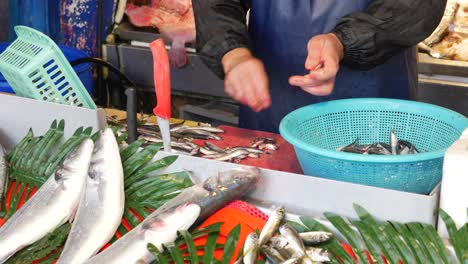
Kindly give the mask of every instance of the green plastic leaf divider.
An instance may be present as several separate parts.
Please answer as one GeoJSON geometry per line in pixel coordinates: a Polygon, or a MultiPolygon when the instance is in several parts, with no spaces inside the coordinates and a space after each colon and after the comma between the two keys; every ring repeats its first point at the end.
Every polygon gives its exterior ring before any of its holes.
{"type": "Polygon", "coordinates": [[[47,157],[48,154],[51,150],[54,145],[63,137],[64,131],[64,122],[59,122],[59,126],[57,130],[56,129],[54,134],[43,148],[41,152],[41,154],[33,164],[31,169],[32,173],[38,175],[40,167],[45,165],[44,162],[47,157]]]}
{"type": "Polygon", "coordinates": [[[358,230],[361,235],[374,262],[379,263],[384,263],[383,258],[382,260],[382,255],[386,255],[383,253],[381,249],[383,248],[377,236],[371,228],[370,228],[364,223],[360,221],[353,221],[352,223],[358,230]]]}
{"type": "Polygon", "coordinates": [[[42,140],[43,136],[41,136],[33,138],[25,148],[23,153],[21,153],[21,155],[15,164],[12,165],[12,167],[20,168],[24,168],[25,164],[31,157],[34,149],[40,140],[42,140]]]}
{"type": "Polygon", "coordinates": [[[187,231],[183,230],[184,231],[179,231],[179,234],[182,236],[185,243],[186,244],[189,255],[189,259],[190,259],[189,263],[199,264],[199,259],[198,257],[196,247],[195,249],[194,239],[191,234],[187,231]]]}
{"type": "Polygon", "coordinates": [[[380,248],[384,256],[392,263],[397,263],[400,258],[398,251],[394,245],[393,245],[391,240],[388,236],[384,231],[384,227],[373,218],[370,213],[360,206],[355,203],[353,206],[357,214],[361,220],[374,234],[370,235],[375,235],[374,237],[380,248]]]}
{"type": "Polygon", "coordinates": [[[176,247],[169,247],[168,250],[175,264],[184,264],[184,262],[181,251],[176,247]]]}
{"type": "Polygon", "coordinates": [[[400,236],[402,236],[406,243],[408,245],[412,252],[415,259],[416,263],[420,263],[424,264],[426,263],[430,263],[430,261],[428,257],[423,251],[419,244],[414,237],[406,225],[399,223],[395,222],[391,222],[392,225],[400,236]]]}
{"type": "Polygon", "coordinates": [[[150,145],[143,149],[142,151],[138,152],[125,161],[123,162],[124,172],[125,177],[127,177],[134,173],[136,171],[142,166],[152,160],[152,159],[159,150],[160,146],[150,145]]]}
{"type": "Polygon", "coordinates": [[[443,263],[435,251],[431,246],[431,243],[425,239],[423,234],[422,233],[422,228],[419,223],[408,223],[406,225],[410,231],[419,243],[422,249],[425,253],[428,258],[430,258],[430,262],[433,263],[443,263]]]}
{"type": "Polygon", "coordinates": [[[12,198],[10,202],[10,209],[7,214],[6,217],[7,221],[18,209],[20,199],[23,194],[24,193],[26,184],[22,183],[17,194],[12,196],[12,198]]]}
{"type": "Polygon", "coordinates": [[[169,264],[169,262],[168,260],[153,244],[149,243],[147,246],[147,249],[155,256],[158,263],[163,264],[169,264]]]}
{"type": "Polygon", "coordinates": [[[222,264],[229,264],[234,254],[235,249],[239,239],[241,230],[241,225],[239,224],[234,227],[229,233],[226,239],[226,242],[224,246],[223,255],[221,261],[222,264]]]}
{"type": "Polygon", "coordinates": [[[122,162],[124,162],[138,151],[138,150],[144,142],[145,141],[140,140],[136,140],[120,152],[120,154],[122,162]]]}
{"type": "Polygon", "coordinates": [[[464,258],[464,252],[463,247],[467,245],[463,245],[463,240],[459,238],[457,233],[458,233],[457,227],[455,223],[451,217],[442,209],[440,209],[440,213],[439,211],[440,216],[444,222],[450,238],[449,238],[452,245],[453,246],[459,262],[463,264],[464,258]]]}
{"type": "Polygon", "coordinates": [[[57,121],[55,120],[52,124],[48,131],[43,135],[43,137],[37,144],[31,153],[31,157],[27,162],[26,160],[25,169],[32,172],[30,169],[33,165],[34,162],[39,162],[39,156],[43,156],[48,153],[44,153],[46,145],[50,142],[49,141],[53,140],[57,130],[57,121]]]}
{"type": "Polygon", "coordinates": [[[438,253],[446,263],[453,263],[451,255],[440,236],[438,234],[436,229],[431,225],[427,224],[423,224],[422,227],[423,228],[423,232],[427,237],[428,240],[434,243],[434,247],[435,246],[438,253]]]}
{"type": "Polygon", "coordinates": [[[10,152],[7,156],[7,160],[11,163],[15,160],[17,155],[28,143],[34,136],[32,129],[29,129],[27,133],[23,138],[10,152]]]}
{"type": "Polygon", "coordinates": [[[169,166],[175,162],[177,160],[178,156],[168,156],[161,159],[146,165],[135,173],[127,178],[125,182],[125,187],[130,186],[136,182],[150,173],[161,169],[169,166]]]}
{"type": "Polygon", "coordinates": [[[364,244],[359,236],[350,226],[343,217],[327,212],[323,214],[347,240],[351,247],[355,249],[357,258],[360,263],[367,263],[367,258],[364,253],[365,247],[364,249],[364,244]]]}
{"type": "Polygon", "coordinates": [[[402,259],[403,263],[414,263],[417,261],[416,260],[413,255],[410,248],[408,247],[402,237],[399,235],[391,224],[387,222],[387,223],[384,224],[384,232],[386,232],[396,247],[402,259]]]}
{"type": "Polygon", "coordinates": [[[211,225],[209,229],[208,237],[204,248],[204,254],[202,258],[202,263],[211,263],[209,262],[213,259],[215,248],[216,250],[216,243],[222,223],[216,223],[212,225],[211,225]]]}
{"type": "Polygon", "coordinates": [[[120,144],[128,138],[128,133],[126,132],[124,133],[123,133],[119,136],[116,138],[117,143],[120,144]]]}

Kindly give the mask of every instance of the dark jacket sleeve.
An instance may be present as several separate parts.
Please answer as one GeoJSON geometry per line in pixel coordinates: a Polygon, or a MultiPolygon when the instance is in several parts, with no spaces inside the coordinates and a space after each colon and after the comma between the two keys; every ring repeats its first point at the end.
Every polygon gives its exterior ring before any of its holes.
{"type": "Polygon", "coordinates": [[[365,70],[378,66],[403,49],[413,46],[422,41],[432,33],[439,23],[443,15],[446,3],[446,0],[374,0],[364,12],[356,12],[343,17],[333,31],[343,43],[345,50],[345,54],[343,63],[353,68],[365,70]]]}
{"type": "Polygon", "coordinates": [[[196,26],[196,43],[197,51],[201,58],[209,68],[213,70],[219,77],[224,78],[224,73],[221,61],[223,56],[229,51],[236,48],[244,47],[250,49],[251,43],[246,23],[246,14],[250,6],[249,1],[239,0],[192,0],[196,26]]]}

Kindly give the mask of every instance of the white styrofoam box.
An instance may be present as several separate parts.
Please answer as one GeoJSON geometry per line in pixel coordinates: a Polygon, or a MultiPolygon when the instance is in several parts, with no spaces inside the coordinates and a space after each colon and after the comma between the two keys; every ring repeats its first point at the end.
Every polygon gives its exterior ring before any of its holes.
{"type": "MultiPolygon", "coordinates": [[[[378,219],[405,222],[415,222],[427,223],[435,226],[439,194],[439,186],[429,195],[422,195],[372,187],[308,176],[265,169],[261,169],[263,177],[256,187],[255,191],[249,195],[248,200],[265,211],[274,206],[283,205],[291,215],[302,215],[314,217],[321,217],[324,212],[332,212],[350,218],[357,218],[352,204],[358,204],[362,206],[378,219]]],[[[191,171],[196,179],[202,180],[214,175],[220,171],[229,170],[240,165],[186,156],[179,156],[176,162],[166,169],[168,173],[183,170],[191,171]]],[[[158,159],[172,154],[160,151],[154,159],[158,159]]]]}
{"type": "Polygon", "coordinates": [[[47,131],[54,120],[65,120],[64,140],[68,138],[80,127],[92,127],[94,132],[106,126],[106,115],[103,109],[94,110],[72,106],[41,101],[12,95],[0,94],[0,142],[6,149],[10,149],[20,141],[27,133],[31,127],[35,135],[42,135],[47,131]]]}
{"type": "MultiPolygon", "coordinates": [[[[454,143],[446,152],[444,159],[444,163],[440,201],[440,208],[447,212],[453,219],[460,229],[468,220],[468,190],[467,192],[468,183],[468,128],[462,135],[459,140],[454,143]]],[[[439,218],[438,225],[438,230],[440,235],[444,237],[449,237],[443,221],[439,218]]]]}

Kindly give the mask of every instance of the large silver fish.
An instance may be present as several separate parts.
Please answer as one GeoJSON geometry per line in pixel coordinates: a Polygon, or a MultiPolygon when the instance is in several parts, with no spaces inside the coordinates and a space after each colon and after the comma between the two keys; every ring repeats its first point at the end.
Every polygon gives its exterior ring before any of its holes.
{"type": "Polygon", "coordinates": [[[154,260],[154,256],[147,250],[147,244],[152,243],[161,251],[163,250],[162,245],[174,242],[177,236],[177,230],[185,230],[189,228],[195,223],[202,221],[224,206],[231,201],[239,198],[245,194],[254,187],[259,174],[259,170],[255,168],[240,168],[228,172],[220,173],[216,176],[209,178],[202,183],[185,189],[177,196],[156,210],[139,225],[123,237],[118,240],[110,247],[86,262],[88,264],[116,264],[149,263],[154,260]],[[200,210],[198,214],[194,207],[195,205],[199,206],[200,210]],[[184,207],[191,205],[189,209],[184,207]]]}
{"type": "Polygon", "coordinates": [[[23,205],[0,229],[0,263],[4,262],[16,252],[40,239],[64,223],[72,219],[76,211],[86,178],[94,144],[90,139],[86,139],[72,152],[68,155],[56,172],[44,183],[34,196],[23,205]]]}
{"type": "Polygon", "coordinates": [[[81,264],[93,256],[111,239],[121,222],[125,204],[124,181],[124,175],[118,145],[111,129],[108,128],[101,132],[95,144],[86,182],[86,186],[81,197],[76,216],[69,235],[63,250],[57,263],[62,264],[81,264]]]}
{"type": "Polygon", "coordinates": [[[7,170],[6,153],[2,145],[0,145],[0,205],[2,202],[4,197],[4,193],[6,189],[7,181],[7,170]]]}

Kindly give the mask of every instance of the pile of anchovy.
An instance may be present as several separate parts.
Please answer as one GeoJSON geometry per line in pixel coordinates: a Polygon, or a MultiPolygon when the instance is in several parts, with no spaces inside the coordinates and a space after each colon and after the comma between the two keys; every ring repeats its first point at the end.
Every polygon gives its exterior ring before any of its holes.
{"type": "Polygon", "coordinates": [[[390,134],[390,144],[385,143],[381,142],[377,143],[362,145],[359,144],[359,138],[352,143],[348,145],[338,148],[337,151],[352,153],[362,154],[369,155],[397,155],[418,154],[419,152],[417,148],[411,143],[405,140],[399,140],[393,130],[392,130],[390,134]]]}
{"type": "MultiPolygon", "coordinates": [[[[218,134],[225,133],[223,129],[206,125],[192,126],[187,126],[182,122],[170,125],[171,137],[171,151],[176,154],[205,157],[204,158],[237,163],[246,158],[260,158],[260,154],[270,154],[270,151],[274,151],[278,149],[275,139],[271,138],[257,138],[253,140],[250,146],[238,146],[225,148],[221,148],[210,142],[205,142],[205,146],[200,146],[192,142],[194,139],[209,140],[223,140],[218,134]]],[[[145,145],[163,142],[159,127],[156,123],[151,123],[143,120],[142,124],[138,124],[137,131],[139,135],[138,139],[143,140],[145,145]]],[[[117,135],[126,133],[126,119],[120,120],[112,116],[107,118],[108,123],[118,126],[117,135]]]]}
{"type": "Polygon", "coordinates": [[[296,233],[296,230],[287,224],[283,224],[285,216],[285,210],[282,206],[273,211],[259,236],[255,231],[248,235],[243,248],[243,257],[239,258],[235,263],[254,264],[259,253],[266,257],[270,263],[276,264],[283,263],[321,263],[330,261],[330,254],[324,249],[317,246],[328,241],[333,237],[332,233],[319,231],[315,232],[296,233]],[[278,235],[274,236],[278,231],[278,235]]]}

